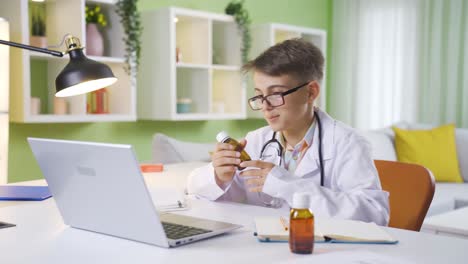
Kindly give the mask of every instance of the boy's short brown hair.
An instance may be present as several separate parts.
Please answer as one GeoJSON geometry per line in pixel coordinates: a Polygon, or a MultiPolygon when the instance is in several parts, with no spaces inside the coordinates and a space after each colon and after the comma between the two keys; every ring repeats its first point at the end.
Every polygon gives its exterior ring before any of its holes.
{"type": "Polygon", "coordinates": [[[271,76],[278,76],[286,74],[291,75],[303,81],[309,81],[316,80],[320,81],[323,77],[324,58],[319,48],[307,41],[299,38],[286,40],[269,48],[256,58],[246,63],[242,68],[244,72],[254,71],[258,71],[271,76]]]}

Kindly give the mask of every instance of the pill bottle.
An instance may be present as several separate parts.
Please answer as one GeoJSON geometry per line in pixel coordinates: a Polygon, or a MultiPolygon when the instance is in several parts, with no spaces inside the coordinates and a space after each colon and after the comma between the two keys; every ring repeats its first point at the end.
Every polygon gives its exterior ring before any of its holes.
{"type": "Polygon", "coordinates": [[[293,202],[292,207],[290,212],[289,235],[289,245],[291,252],[301,254],[310,254],[313,252],[314,240],[314,217],[313,213],[309,210],[310,201],[310,197],[307,193],[303,193],[294,193],[293,198],[293,202]]]}
{"type": "MultiPolygon", "coordinates": [[[[250,156],[248,154],[243,148],[243,146],[237,141],[229,136],[225,131],[222,131],[218,133],[216,137],[217,141],[223,143],[227,143],[233,146],[234,146],[234,150],[240,152],[240,160],[243,161],[247,161],[251,160],[250,156]]],[[[239,167],[239,169],[244,169],[240,167],[239,167]]]]}

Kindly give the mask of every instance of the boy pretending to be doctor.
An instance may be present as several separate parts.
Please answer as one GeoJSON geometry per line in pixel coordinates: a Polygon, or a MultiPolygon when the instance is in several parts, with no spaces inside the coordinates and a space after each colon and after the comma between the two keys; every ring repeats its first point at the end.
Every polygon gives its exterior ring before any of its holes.
{"type": "Polygon", "coordinates": [[[382,190],[378,175],[371,156],[369,143],[351,128],[336,120],[313,104],[321,92],[319,82],[323,76],[324,59],[320,50],[309,42],[299,39],[291,39],[275,45],[244,66],[243,70],[253,72],[253,76],[256,95],[248,100],[251,109],[262,111],[268,126],[249,132],[241,143],[252,160],[241,162],[239,153],[228,143],[218,143],[212,157],[212,163],[193,171],[189,177],[187,188],[189,193],[211,200],[224,200],[264,206],[290,208],[294,192],[306,192],[310,194],[310,209],[316,216],[360,220],[387,226],[389,219],[388,193],[382,190]],[[237,167],[246,168],[240,171],[237,167]]]}

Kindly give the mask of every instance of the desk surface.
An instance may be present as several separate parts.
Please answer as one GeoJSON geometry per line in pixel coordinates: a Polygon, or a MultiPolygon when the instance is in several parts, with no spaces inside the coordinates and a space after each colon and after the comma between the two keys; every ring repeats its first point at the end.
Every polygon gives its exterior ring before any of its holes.
{"type": "MultiPolygon", "coordinates": [[[[53,199],[38,202],[16,202],[0,208],[0,220],[17,224],[14,228],[0,229],[0,263],[181,263],[294,263],[302,262],[315,263],[360,263],[356,256],[369,257],[360,261],[366,260],[370,263],[465,263],[468,258],[468,240],[447,237],[390,228],[385,228],[389,233],[400,241],[398,245],[327,244],[316,244],[313,255],[298,255],[290,253],[287,243],[260,243],[253,236],[253,216],[278,215],[285,212],[280,210],[232,203],[213,202],[191,199],[191,209],[178,213],[241,224],[243,228],[228,234],[172,249],[165,249],[141,243],[71,228],[63,224],[62,219],[53,199]]],[[[175,186],[182,188],[188,171],[201,164],[188,164],[184,165],[167,165],[164,173],[145,174],[146,183],[150,189],[156,186],[175,186]]]]}
{"type": "Polygon", "coordinates": [[[468,237],[468,207],[463,208],[457,209],[449,212],[429,217],[426,220],[425,218],[423,227],[425,231],[433,231],[436,233],[440,233],[456,235],[468,237]]]}

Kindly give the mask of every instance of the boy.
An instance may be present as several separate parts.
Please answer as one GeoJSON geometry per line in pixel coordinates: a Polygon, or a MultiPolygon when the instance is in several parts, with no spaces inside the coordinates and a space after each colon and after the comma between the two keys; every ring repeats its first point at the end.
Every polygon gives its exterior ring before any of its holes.
{"type": "Polygon", "coordinates": [[[372,159],[368,142],[351,128],[334,119],[313,105],[320,92],[320,81],[323,76],[324,58],[319,49],[312,44],[300,39],[294,39],[285,41],[270,48],[242,68],[246,71],[253,71],[256,95],[248,100],[251,109],[262,111],[268,126],[249,132],[241,143],[253,160],[241,162],[238,153],[231,145],[224,143],[217,144],[210,164],[195,170],[190,175],[187,188],[190,193],[211,200],[225,200],[272,207],[287,207],[292,205],[292,197],[295,192],[308,192],[310,196],[310,209],[316,216],[360,220],[384,225],[388,224],[389,216],[388,193],[382,190],[377,172],[372,159]],[[238,167],[246,169],[240,171],[238,167]]]}

